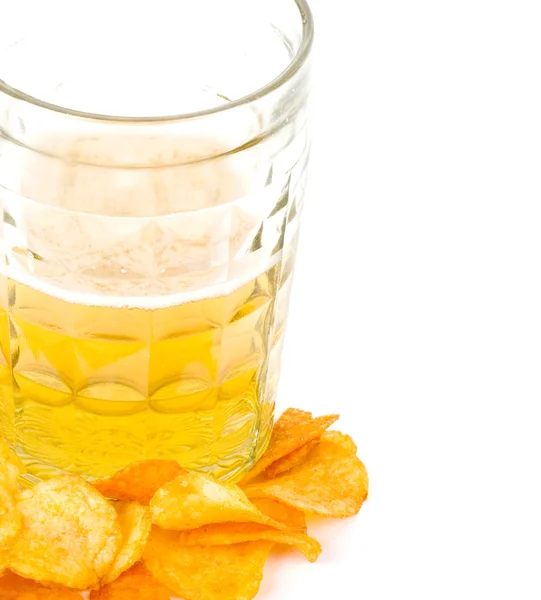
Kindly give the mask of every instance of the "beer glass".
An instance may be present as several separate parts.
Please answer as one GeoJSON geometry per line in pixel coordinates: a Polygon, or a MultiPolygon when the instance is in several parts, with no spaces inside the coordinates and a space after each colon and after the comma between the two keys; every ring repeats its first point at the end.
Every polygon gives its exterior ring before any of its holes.
{"type": "Polygon", "coordinates": [[[25,0],[13,0],[3,19],[0,43],[0,265],[0,432],[26,464],[30,474],[41,478],[65,471],[91,478],[105,476],[134,461],[154,458],[175,459],[188,468],[206,471],[224,479],[238,479],[262,455],[270,435],[306,179],[309,144],[307,117],[312,20],[305,0],[157,0],[151,3],[109,3],[103,11],[96,2],[32,3],[32,19],[24,18],[25,0]]]}

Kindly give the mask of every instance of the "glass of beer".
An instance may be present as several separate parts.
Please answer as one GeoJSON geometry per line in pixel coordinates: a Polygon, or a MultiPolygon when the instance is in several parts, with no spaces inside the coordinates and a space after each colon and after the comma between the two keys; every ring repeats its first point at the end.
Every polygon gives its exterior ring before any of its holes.
{"type": "Polygon", "coordinates": [[[0,50],[0,240],[0,432],[24,461],[31,475],[41,478],[65,471],[92,478],[105,476],[134,461],[158,458],[178,460],[185,467],[209,472],[222,479],[238,479],[261,456],[270,435],[305,186],[309,146],[307,115],[312,19],[304,0],[156,0],[151,3],[108,3],[103,11],[99,3],[13,0],[3,16],[0,50]]]}

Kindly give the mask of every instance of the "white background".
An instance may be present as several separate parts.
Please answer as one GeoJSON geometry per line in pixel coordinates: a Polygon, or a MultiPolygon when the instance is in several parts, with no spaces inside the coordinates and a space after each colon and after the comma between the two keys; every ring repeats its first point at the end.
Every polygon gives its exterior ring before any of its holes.
{"type": "Polygon", "coordinates": [[[340,427],[354,436],[371,478],[370,496],[358,518],[324,528],[324,554],[314,566],[297,557],[268,566],[260,600],[498,599],[537,600],[541,598],[541,443],[539,410],[541,383],[541,8],[539,1],[507,0],[312,0],[317,26],[316,79],[313,159],[285,351],[279,409],[292,405],[322,413],[340,411],[340,427]]]}

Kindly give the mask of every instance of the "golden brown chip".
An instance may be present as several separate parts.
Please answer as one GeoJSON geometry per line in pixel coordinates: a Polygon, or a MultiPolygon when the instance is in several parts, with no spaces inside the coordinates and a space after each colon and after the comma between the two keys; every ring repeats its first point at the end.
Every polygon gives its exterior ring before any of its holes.
{"type": "Polygon", "coordinates": [[[0,487],[4,487],[8,492],[15,493],[18,489],[18,479],[21,474],[25,472],[25,468],[19,458],[11,449],[4,440],[0,436],[0,487]]]}
{"type": "Polygon", "coordinates": [[[184,472],[183,468],[175,460],[147,460],[134,463],[120,470],[111,477],[98,480],[93,482],[94,487],[102,494],[109,498],[125,501],[134,501],[143,504],[148,504],[155,493],[158,489],[184,472]]]}
{"type": "Polygon", "coordinates": [[[274,479],[255,482],[243,489],[250,498],[264,497],[271,498],[298,509],[307,514],[338,518],[351,516],[357,514],[367,496],[368,488],[368,479],[365,467],[349,447],[323,440],[310,453],[303,464],[274,479]]]}
{"type": "Polygon", "coordinates": [[[263,573],[263,568],[272,546],[270,542],[262,541],[210,547],[192,546],[181,546],[178,541],[179,533],[153,527],[149,541],[143,557],[144,564],[153,576],[185,600],[251,600],[258,592],[263,573]]]}
{"type": "Polygon", "coordinates": [[[76,592],[63,587],[57,587],[53,589],[45,587],[42,585],[31,580],[23,578],[11,573],[7,573],[0,577],[0,600],[81,600],[81,596],[76,592]]]}
{"type": "Polygon", "coordinates": [[[21,529],[22,523],[22,518],[16,509],[16,505],[14,500],[12,494],[0,485],[0,570],[7,559],[2,555],[9,549],[14,542],[21,529]]]}
{"type": "Polygon", "coordinates": [[[270,479],[290,470],[294,467],[302,464],[312,449],[319,444],[319,439],[314,439],[274,462],[264,471],[264,476],[270,479]]]}
{"type": "Polygon", "coordinates": [[[233,484],[216,482],[209,476],[194,472],[186,472],[170,482],[157,491],[150,504],[153,523],[164,529],[175,530],[181,530],[194,529],[210,523],[231,522],[254,522],[274,525],[279,528],[281,526],[264,515],[250,502],[240,488],[233,484]]]}
{"type": "Polygon", "coordinates": [[[357,454],[358,449],[355,443],[351,437],[338,431],[330,430],[332,431],[327,431],[322,435],[320,439],[327,442],[332,442],[341,446],[353,454],[357,454]]]}
{"type": "Polygon", "coordinates": [[[296,409],[287,409],[275,423],[268,448],[261,458],[247,475],[241,481],[242,486],[267,469],[271,464],[303,446],[312,440],[320,437],[324,431],[338,419],[340,415],[331,415],[315,418],[310,413],[296,409]]]}
{"type": "Polygon", "coordinates": [[[150,531],[152,523],[149,508],[134,502],[118,502],[113,504],[118,516],[122,534],[122,545],[110,569],[102,580],[102,585],[112,582],[119,577],[119,575],[128,569],[141,559],[150,531]]]}
{"type": "Polygon", "coordinates": [[[304,513],[296,509],[269,498],[254,498],[250,500],[261,512],[275,521],[284,524],[290,530],[305,533],[307,529],[306,520],[304,513]]]}
{"type": "Polygon", "coordinates": [[[219,523],[204,526],[194,530],[179,532],[178,540],[181,545],[218,546],[263,540],[275,543],[296,547],[310,562],[315,562],[321,553],[321,546],[315,539],[306,534],[294,531],[278,530],[272,527],[255,523],[219,523]]]}
{"type": "Polygon", "coordinates": [[[90,600],[169,600],[173,593],[153,578],[140,563],[138,563],[125,572],[121,574],[119,578],[106,585],[98,590],[92,591],[90,595],[90,600]]]}
{"type": "Polygon", "coordinates": [[[8,567],[20,575],[45,583],[58,584],[77,589],[94,588],[110,569],[121,544],[121,532],[115,510],[94,488],[80,477],[73,475],[62,475],[53,478],[21,493],[17,508],[23,519],[23,527],[9,553],[8,567]]]}

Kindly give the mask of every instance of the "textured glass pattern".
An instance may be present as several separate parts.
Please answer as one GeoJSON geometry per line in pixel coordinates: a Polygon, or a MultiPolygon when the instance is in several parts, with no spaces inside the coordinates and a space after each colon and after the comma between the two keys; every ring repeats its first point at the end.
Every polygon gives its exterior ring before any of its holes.
{"type": "MultiPolygon", "coordinates": [[[[196,211],[160,217],[133,219],[91,215],[43,204],[37,205],[3,189],[3,256],[12,276],[1,279],[0,341],[2,350],[0,368],[0,429],[25,459],[33,475],[47,475],[55,469],[67,470],[89,476],[103,476],[135,459],[176,457],[182,464],[232,477],[249,467],[262,451],[271,428],[304,189],[307,147],[305,134],[295,138],[300,154],[290,169],[272,167],[259,191],[205,211],[196,211]]],[[[79,195],[72,190],[68,198],[75,202],[79,195]]],[[[228,177],[237,186],[239,178],[228,177]]]]}

